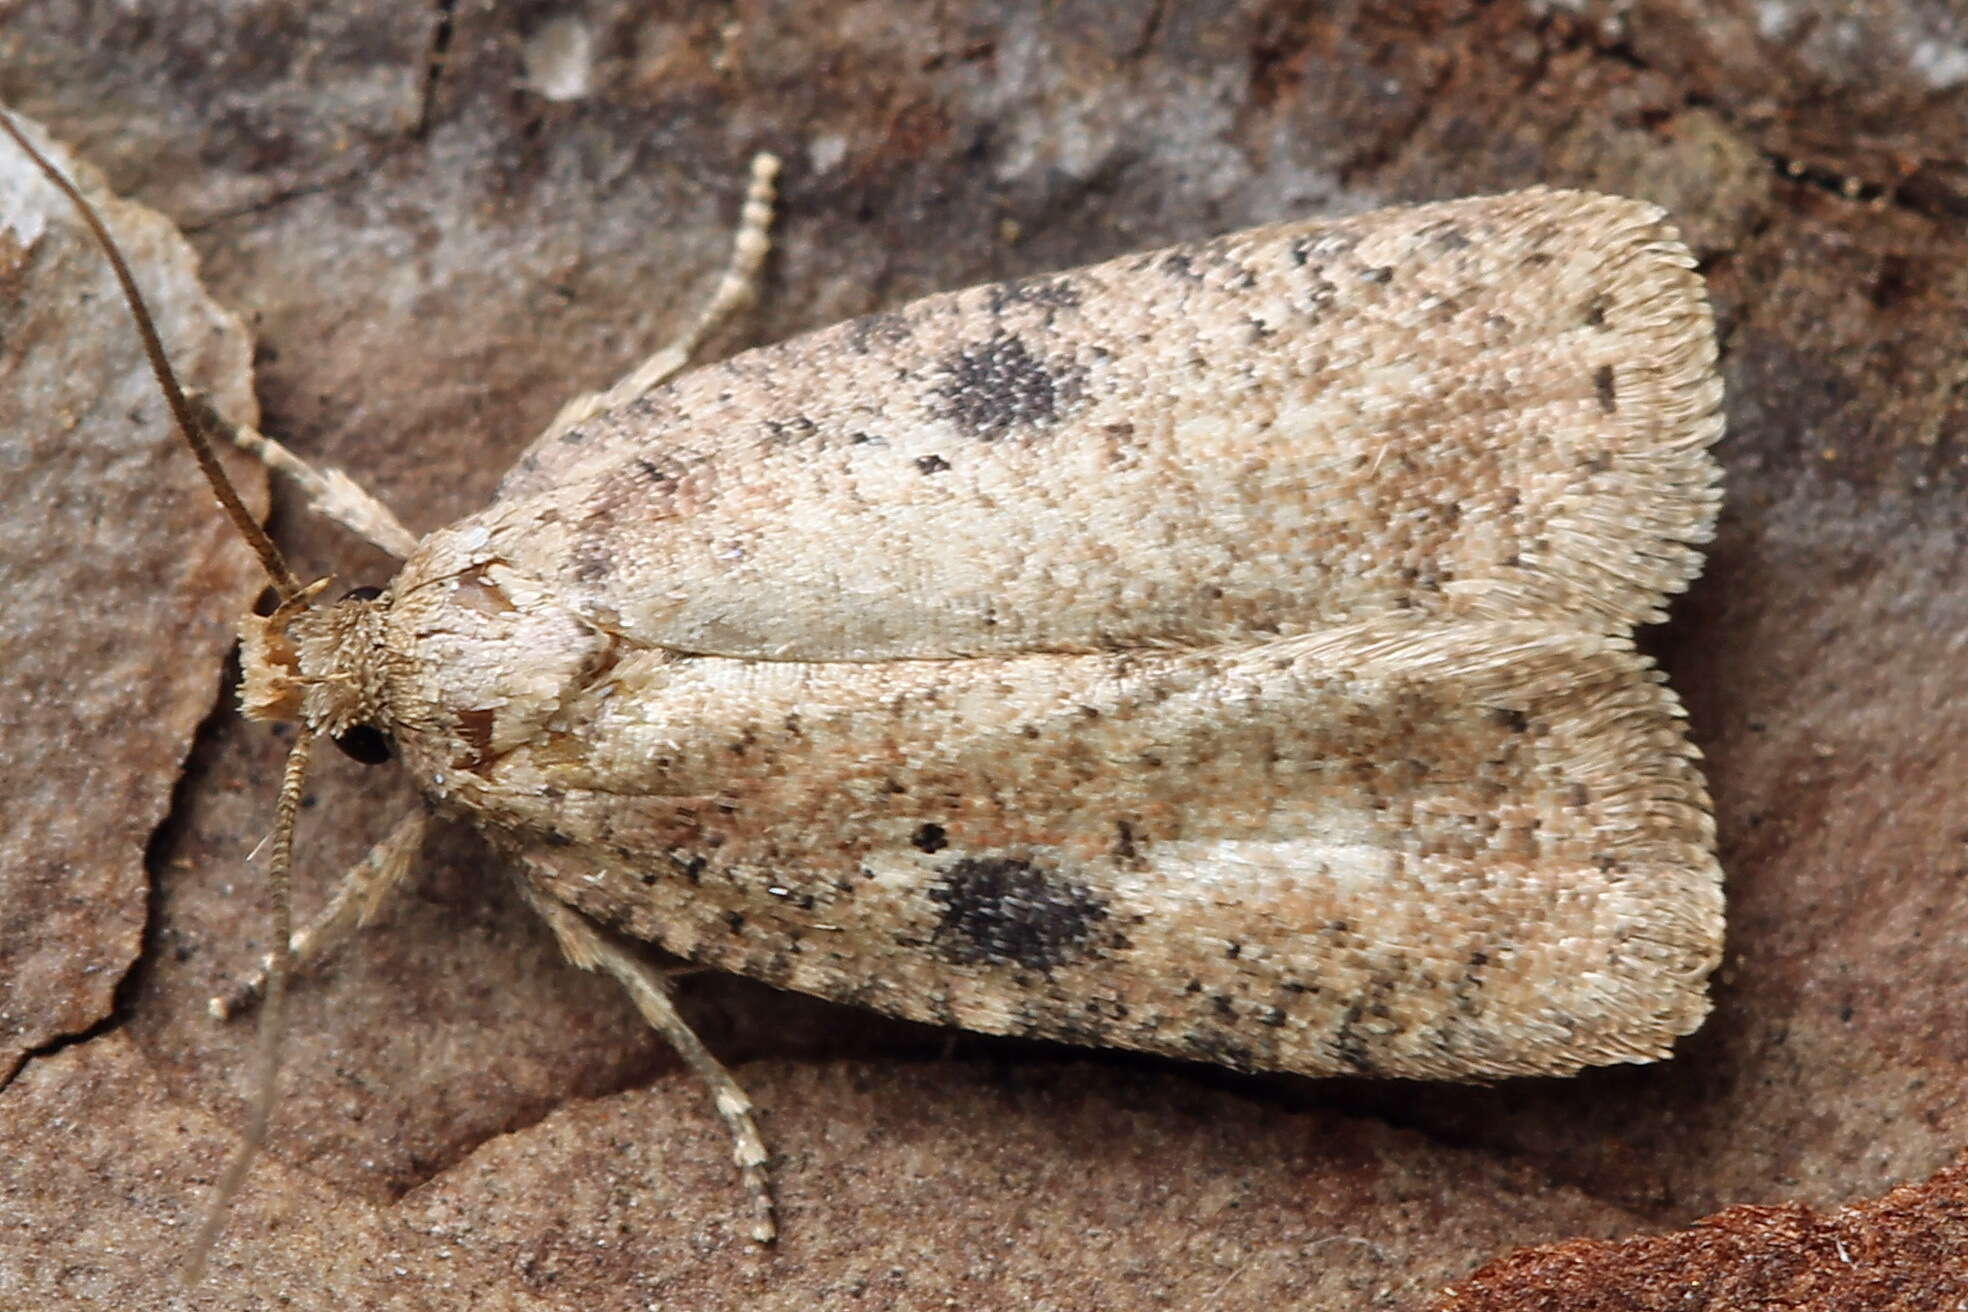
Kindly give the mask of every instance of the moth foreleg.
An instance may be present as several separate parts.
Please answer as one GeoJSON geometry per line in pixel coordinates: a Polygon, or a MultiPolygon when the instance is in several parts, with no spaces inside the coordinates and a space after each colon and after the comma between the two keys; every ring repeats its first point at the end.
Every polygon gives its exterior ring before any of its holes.
{"type": "MultiPolygon", "coordinates": [[[[421,847],[428,827],[427,813],[420,806],[405,816],[343,879],[327,905],[289,939],[293,963],[297,967],[337,945],[371,920],[382,900],[404,877],[421,847]]],[[[269,957],[251,976],[235,982],[226,992],[209,999],[208,1009],[215,1018],[227,1020],[255,1004],[264,993],[271,961],[269,957]]]]}
{"type": "Polygon", "coordinates": [[[781,164],[777,156],[761,152],[752,160],[748,189],[735,232],[729,261],[709,301],[688,329],[604,392],[583,394],[565,403],[540,440],[561,434],[601,412],[626,404],[682,369],[698,346],[720,325],[756,297],[759,272],[770,249],[769,231],[775,198],[774,183],[781,164]]]}
{"type": "Polygon", "coordinates": [[[611,975],[625,987],[641,1015],[677,1052],[708,1089],[734,1140],[733,1156],[753,1203],[752,1238],[761,1243],[771,1242],[776,1236],[774,1208],[766,1170],[768,1156],[754,1120],[752,1103],[728,1071],[712,1055],[674,1007],[663,974],[634,953],[612,941],[575,910],[539,891],[522,877],[516,881],[527,901],[547,922],[567,959],[578,967],[611,975]]]}
{"type": "Polygon", "coordinates": [[[338,468],[315,468],[277,441],[219,414],[201,395],[191,398],[203,424],[272,469],[290,478],[307,495],[311,508],[399,559],[407,558],[419,540],[408,530],[385,505],[338,468]]]}

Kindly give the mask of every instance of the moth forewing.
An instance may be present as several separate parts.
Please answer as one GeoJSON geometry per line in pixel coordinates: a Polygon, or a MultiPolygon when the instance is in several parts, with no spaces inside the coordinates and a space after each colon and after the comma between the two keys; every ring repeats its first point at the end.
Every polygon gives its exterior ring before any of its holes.
{"type": "Polygon", "coordinates": [[[1704,793],[1672,696],[1623,643],[1516,622],[1473,621],[1448,628],[1395,618],[1205,652],[1147,652],[857,664],[742,661],[636,650],[561,707],[556,730],[446,779],[462,806],[498,821],[538,884],[592,916],[702,963],[927,1022],[1148,1050],[1247,1069],[1461,1078],[1564,1072],[1589,1064],[1659,1057],[1706,1012],[1702,982],[1715,963],[1720,902],[1704,793]]]}
{"type": "Polygon", "coordinates": [[[487,534],[480,550],[632,639],[697,654],[838,661],[1125,647],[1302,631],[1382,613],[1531,619],[1624,634],[1694,575],[1719,502],[1710,445],[1722,426],[1712,326],[1699,275],[1656,206],[1604,195],[1535,190],[1323,222],[1287,224],[1049,276],[946,294],[713,364],[532,448],[469,529],[487,534]]]}

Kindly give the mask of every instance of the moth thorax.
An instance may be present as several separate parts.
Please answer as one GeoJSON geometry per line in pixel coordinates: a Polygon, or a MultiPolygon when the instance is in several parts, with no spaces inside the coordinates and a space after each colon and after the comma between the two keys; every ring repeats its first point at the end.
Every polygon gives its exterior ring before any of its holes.
{"type": "Polygon", "coordinates": [[[242,663],[241,709],[249,718],[301,722],[314,732],[337,738],[356,725],[385,723],[387,650],[383,638],[383,621],[388,605],[387,595],[375,599],[353,596],[324,607],[305,609],[283,616],[247,616],[241,621],[242,663]]]}

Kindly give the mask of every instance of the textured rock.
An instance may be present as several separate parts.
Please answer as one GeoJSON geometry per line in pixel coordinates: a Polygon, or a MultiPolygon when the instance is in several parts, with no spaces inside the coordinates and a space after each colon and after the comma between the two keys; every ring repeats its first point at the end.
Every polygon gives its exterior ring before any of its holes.
{"type": "MultiPolygon", "coordinates": [[[[288,1086],[271,1153],[220,1251],[209,1306],[313,1300],[298,1225],[335,1258],[336,1299],[386,1305],[809,1306],[820,1300],[1093,1307],[1118,1288],[1173,1306],[1416,1306],[1509,1246],[1673,1228],[1740,1201],[1831,1208],[1931,1174],[1958,1150],[1968,1102],[1968,1043],[1954,1013],[1968,955],[1968,860],[1958,799],[1968,768],[1961,323],[1968,304],[1968,185],[1968,57],[1942,6],[1899,0],[1834,20],[1809,7],[1747,4],[1308,6],[1294,4],[764,5],[696,10],[586,5],[592,64],[543,11],[460,2],[435,76],[428,15],[392,5],[25,6],[0,27],[0,93],[191,234],[215,297],[254,322],[265,427],[352,471],[422,531],[473,508],[568,393],[604,383],[688,317],[719,268],[748,153],[769,146],[790,161],[766,303],[715,348],[780,337],[923,293],[1303,213],[1551,181],[1635,193],[1668,205],[1702,258],[1721,312],[1731,431],[1719,448],[1730,495],[1707,575],[1649,638],[1689,704],[1717,803],[1732,919],[1715,1015],[1669,1064],[1477,1090],[1232,1078],[1208,1069],[939,1035],[708,976],[685,984],[686,1008],[753,1091],[781,1161],[786,1238],[764,1257],[733,1239],[742,1204],[714,1118],[609,987],[561,967],[472,837],[450,834],[377,925],[298,985],[288,1086]]],[[[264,913],[248,854],[267,827],[282,743],[220,717],[203,733],[150,867],[156,907],[140,961],[109,1011],[106,992],[17,1042],[101,1027],[75,1048],[35,1057],[0,1095],[0,1178],[30,1240],[0,1249],[0,1301],[168,1306],[151,1275],[170,1258],[242,1113],[251,1035],[206,1021],[201,999],[264,949],[264,913]],[[110,1277],[65,1289],[82,1233],[110,1277]],[[85,1118],[96,1150],[48,1155],[85,1118]]],[[[333,758],[321,771],[301,836],[304,905],[410,803],[399,781],[333,758]]],[[[148,656],[114,678],[158,671],[209,699],[216,657],[168,647],[176,621],[125,612],[125,595],[80,578],[65,588],[148,656]]],[[[275,528],[303,571],[377,583],[389,564],[276,495],[275,528]]],[[[71,912],[73,934],[107,985],[130,954],[137,894],[130,885],[71,912]]],[[[116,792],[90,838],[132,852],[151,820],[116,792]]],[[[238,582],[174,602],[222,644],[238,582]]],[[[131,547],[182,565],[190,529],[131,529],[131,547]]],[[[37,933],[9,894],[0,961],[37,933]]],[[[128,349],[113,315],[95,342],[128,349]]]]}
{"type": "Polygon", "coordinates": [[[1612,1242],[1580,1240],[1515,1253],[1486,1266],[1451,1290],[1435,1305],[1437,1312],[1500,1312],[1561,1307],[1574,1312],[1645,1312],[1700,1306],[1778,1312],[1799,1308],[1863,1308],[1871,1312],[1924,1312],[1968,1303],[1968,1156],[1920,1184],[1902,1186],[1879,1198],[1825,1212],[1802,1204],[1733,1207],[1681,1232],[1612,1242]]]}
{"type": "MultiPolygon", "coordinates": [[[[0,581],[7,603],[0,615],[0,795],[6,802],[0,853],[0,1082],[36,1047],[87,1030],[109,1013],[114,989],[139,952],[147,905],[146,849],[168,810],[194,730],[213,705],[232,634],[224,612],[248,604],[260,585],[251,556],[215,512],[210,494],[176,436],[108,267],[75,213],[9,141],[0,152],[0,471],[0,581]]],[[[237,319],[207,299],[192,251],[169,221],[138,206],[115,203],[96,193],[106,219],[143,276],[155,318],[188,384],[205,387],[227,412],[250,421],[255,414],[247,336],[237,319]]],[[[263,500],[264,478],[240,460],[241,482],[263,500]]]]}

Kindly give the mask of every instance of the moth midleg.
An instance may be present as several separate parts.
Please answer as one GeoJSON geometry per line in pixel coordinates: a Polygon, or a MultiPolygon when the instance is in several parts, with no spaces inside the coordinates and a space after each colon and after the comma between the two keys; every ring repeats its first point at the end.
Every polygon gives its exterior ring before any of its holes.
{"type": "Polygon", "coordinates": [[[733,1159],[753,1200],[752,1238],[763,1244],[776,1238],[774,1207],[766,1170],[768,1155],[753,1117],[753,1104],[740,1086],[675,1009],[663,973],[636,954],[609,939],[576,910],[535,888],[522,874],[514,879],[527,903],[547,922],[568,961],[579,968],[609,974],[625,987],[641,1016],[682,1058],[708,1090],[733,1139],[733,1159]]]}
{"type": "MultiPolygon", "coordinates": [[[[290,939],[291,964],[297,970],[340,943],[371,920],[383,899],[404,879],[423,843],[428,827],[428,813],[420,806],[408,813],[363,859],[345,873],[330,901],[290,939]]],[[[216,1019],[229,1020],[254,1004],[266,989],[271,956],[257,969],[208,1001],[208,1010],[216,1019]]]]}
{"type": "Polygon", "coordinates": [[[734,233],[729,260],[710,298],[691,325],[674,340],[650,355],[643,363],[605,391],[576,396],[563,405],[540,440],[561,434],[599,413],[623,405],[655,387],[687,365],[692,354],[717,327],[755,300],[760,270],[770,249],[769,233],[775,200],[774,183],[781,164],[776,156],[762,151],[752,159],[747,190],[734,233]]]}

